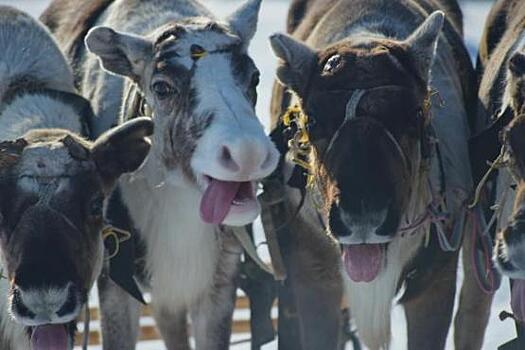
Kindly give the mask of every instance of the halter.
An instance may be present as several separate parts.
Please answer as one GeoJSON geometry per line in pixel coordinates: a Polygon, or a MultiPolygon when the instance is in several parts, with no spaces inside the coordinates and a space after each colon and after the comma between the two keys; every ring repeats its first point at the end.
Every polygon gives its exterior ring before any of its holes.
{"type": "MultiPolygon", "coordinates": [[[[297,165],[307,171],[308,177],[307,183],[310,188],[313,183],[314,177],[312,169],[308,158],[312,150],[311,139],[309,132],[313,127],[316,122],[311,120],[296,103],[286,111],[282,118],[283,125],[288,129],[284,131],[296,130],[293,136],[288,142],[289,154],[290,160],[297,165]]],[[[326,157],[330,153],[341,134],[343,129],[353,120],[357,119],[357,109],[362,99],[368,92],[383,89],[393,89],[402,90],[408,88],[400,85],[384,85],[375,87],[363,89],[358,88],[351,90],[352,93],[345,107],[345,117],[329,141],[328,145],[324,153],[326,157]]],[[[374,120],[388,139],[395,147],[402,159],[403,164],[407,167],[409,165],[407,156],[398,142],[392,134],[381,122],[374,120]]],[[[430,123],[426,122],[421,149],[425,152],[423,158],[427,160],[432,155],[428,151],[432,142],[431,137],[430,123]]],[[[429,94],[420,110],[419,114],[428,119],[430,112],[430,96],[429,94]]]]}
{"type": "MultiPolygon", "coordinates": [[[[424,120],[421,144],[421,163],[420,168],[425,170],[429,168],[431,157],[437,153],[442,188],[435,194],[429,180],[427,186],[431,199],[422,213],[413,218],[404,226],[398,227],[398,233],[405,235],[414,235],[424,227],[432,223],[435,227],[440,246],[443,251],[457,251],[461,244],[462,233],[465,222],[465,217],[460,218],[457,224],[453,229],[452,234],[447,234],[445,227],[450,218],[445,201],[445,176],[439,146],[435,140],[434,132],[430,123],[431,105],[430,97],[436,93],[430,92],[418,112],[424,120]]],[[[287,158],[293,163],[306,171],[306,185],[303,191],[303,198],[297,210],[299,212],[304,202],[305,193],[307,189],[312,190],[316,182],[315,175],[309,157],[313,150],[309,133],[312,128],[312,123],[309,118],[297,104],[289,108],[283,116],[282,123],[287,128],[285,132],[295,128],[292,138],[288,142],[287,158]]],[[[408,89],[404,86],[394,85],[384,85],[365,89],[354,89],[345,107],[345,117],[329,141],[323,156],[330,154],[337,140],[341,135],[343,130],[349,123],[357,118],[357,109],[361,100],[368,92],[383,89],[408,89]]],[[[388,140],[393,144],[401,158],[404,166],[408,168],[409,164],[408,158],[399,143],[388,129],[381,122],[374,120],[388,140]]],[[[428,246],[430,238],[428,231],[424,246],[428,246]]],[[[324,221],[320,216],[319,219],[322,227],[326,228],[324,221]]],[[[320,206],[318,203],[314,203],[318,210],[320,206]]]]}

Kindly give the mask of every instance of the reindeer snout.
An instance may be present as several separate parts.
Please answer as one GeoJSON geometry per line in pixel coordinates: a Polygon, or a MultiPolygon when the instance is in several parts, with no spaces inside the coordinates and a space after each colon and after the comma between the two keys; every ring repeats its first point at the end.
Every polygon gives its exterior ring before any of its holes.
{"type": "Polygon", "coordinates": [[[47,287],[23,289],[16,285],[12,286],[10,302],[11,306],[11,313],[16,320],[27,326],[38,326],[48,324],[61,324],[69,322],[73,320],[78,316],[81,305],[80,295],[77,288],[70,282],[66,285],[61,287],[47,287]]]}
{"type": "Polygon", "coordinates": [[[263,178],[271,174],[277,164],[278,158],[278,154],[273,144],[265,138],[260,139],[247,137],[236,137],[238,138],[227,140],[217,147],[217,170],[223,175],[222,178],[236,180],[243,180],[244,181],[263,178]]]}

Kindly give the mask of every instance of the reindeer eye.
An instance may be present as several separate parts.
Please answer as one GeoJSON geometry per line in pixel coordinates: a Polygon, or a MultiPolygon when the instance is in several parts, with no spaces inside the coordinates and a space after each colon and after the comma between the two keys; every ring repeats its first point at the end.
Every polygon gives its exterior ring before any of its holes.
{"type": "Polygon", "coordinates": [[[175,92],[175,88],[171,85],[168,83],[164,81],[158,81],[154,83],[153,82],[152,89],[159,99],[164,99],[174,94],[175,92]]]}
{"type": "Polygon", "coordinates": [[[323,72],[327,73],[331,73],[337,69],[341,65],[342,61],[342,57],[338,54],[331,56],[327,61],[323,69],[323,72]]]}

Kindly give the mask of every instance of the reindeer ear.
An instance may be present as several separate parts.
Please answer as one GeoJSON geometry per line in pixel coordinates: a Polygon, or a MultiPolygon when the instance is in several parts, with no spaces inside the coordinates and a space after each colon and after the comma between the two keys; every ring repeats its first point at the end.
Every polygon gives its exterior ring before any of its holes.
{"type": "Polygon", "coordinates": [[[413,56],[417,71],[421,78],[428,82],[430,76],[430,72],[437,45],[438,39],[442,29],[445,15],[442,11],[434,11],[403,43],[407,45],[409,53],[413,56]]]}
{"type": "Polygon", "coordinates": [[[232,14],[227,18],[228,23],[234,32],[240,37],[243,42],[243,48],[246,50],[250,42],[255,34],[257,28],[258,18],[259,13],[261,5],[261,0],[248,0],[243,4],[232,14]]]}
{"type": "Polygon", "coordinates": [[[111,130],[100,136],[93,145],[92,150],[92,156],[102,177],[106,183],[111,184],[122,174],[134,171],[142,164],[150,149],[151,144],[148,138],[153,132],[153,121],[149,118],[144,117],[133,119],[111,130]]]}
{"type": "Polygon", "coordinates": [[[282,84],[290,88],[300,95],[304,92],[308,83],[308,79],[311,71],[314,68],[317,56],[316,52],[305,44],[285,34],[275,34],[270,37],[270,43],[274,53],[280,61],[277,71],[277,78],[282,84]]]}
{"type": "Polygon", "coordinates": [[[0,171],[15,164],[18,160],[24,149],[28,144],[25,139],[21,138],[13,141],[6,141],[0,142],[0,171]]]}
{"type": "Polygon", "coordinates": [[[147,62],[153,53],[153,44],[149,41],[139,36],[117,32],[110,28],[101,26],[93,28],[89,31],[85,39],[85,45],[90,52],[98,56],[104,69],[112,73],[128,77],[137,82],[143,74],[147,62]]]}
{"type": "Polygon", "coordinates": [[[509,60],[508,67],[509,65],[509,69],[513,76],[517,77],[521,77],[525,75],[525,54],[520,52],[515,52],[509,60]]]}

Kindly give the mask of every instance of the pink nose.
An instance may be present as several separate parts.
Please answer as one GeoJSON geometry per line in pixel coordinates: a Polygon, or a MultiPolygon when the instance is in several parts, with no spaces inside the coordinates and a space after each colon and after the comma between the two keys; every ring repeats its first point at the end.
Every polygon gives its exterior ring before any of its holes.
{"type": "Polygon", "coordinates": [[[269,176],[276,166],[278,155],[276,149],[268,140],[260,140],[245,138],[237,138],[239,139],[226,141],[222,145],[218,147],[218,164],[222,172],[226,175],[242,178],[256,179],[269,176]]]}

